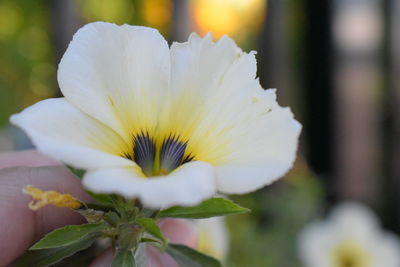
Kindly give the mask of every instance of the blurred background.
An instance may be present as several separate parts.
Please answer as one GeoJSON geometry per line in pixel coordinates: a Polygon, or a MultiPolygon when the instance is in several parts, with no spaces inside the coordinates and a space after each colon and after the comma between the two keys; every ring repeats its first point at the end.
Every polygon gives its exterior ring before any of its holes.
{"type": "Polygon", "coordinates": [[[60,95],[56,80],[57,65],[75,31],[85,23],[100,20],[122,24],[127,23],[155,27],[170,41],[185,41],[191,31],[196,31],[203,35],[211,30],[215,39],[227,33],[246,51],[257,50],[258,74],[264,88],[277,88],[281,105],[290,106],[303,127],[299,157],[295,167],[285,178],[264,189],[249,195],[234,198],[243,205],[252,209],[252,213],[229,218],[228,223],[231,235],[231,248],[227,266],[300,266],[296,252],[297,232],[308,222],[325,214],[329,207],[343,200],[356,200],[367,204],[378,213],[385,228],[400,234],[400,26],[400,1],[392,0],[268,0],[140,0],[87,0],[83,1],[63,0],[0,0],[0,151],[20,150],[32,147],[25,135],[8,123],[9,116],[40,100],[60,95]]]}

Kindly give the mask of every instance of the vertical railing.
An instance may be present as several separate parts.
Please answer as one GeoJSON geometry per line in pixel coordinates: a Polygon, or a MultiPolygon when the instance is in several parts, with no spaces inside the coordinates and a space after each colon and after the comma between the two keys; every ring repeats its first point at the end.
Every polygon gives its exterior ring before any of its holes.
{"type": "MultiPolygon", "coordinates": [[[[82,23],[80,20],[76,10],[75,1],[70,1],[57,0],[53,1],[48,1],[50,11],[52,31],[52,38],[54,46],[55,52],[55,59],[57,65],[71,40],[73,35],[82,23]]],[[[56,95],[61,97],[61,92],[57,88],[56,95]]]]}
{"type": "Polygon", "coordinates": [[[382,79],[382,58],[381,47],[383,18],[382,17],[381,2],[376,0],[354,1],[348,1],[336,0],[334,4],[333,26],[335,50],[334,75],[335,98],[336,102],[335,112],[336,164],[336,171],[338,195],[342,199],[349,199],[367,202],[376,205],[380,185],[379,178],[383,176],[380,169],[381,131],[382,126],[380,122],[381,114],[380,96],[383,92],[382,79]]]}
{"type": "Polygon", "coordinates": [[[388,41],[387,58],[389,65],[389,70],[388,74],[389,80],[389,92],[385,101],[388,125],[386,139],[387,154],[385,158],[385,166],[387,169],[387,182],[384,191],[384,195],[387,204],[386,209],[386,220],[390,227],[400,233],[400,207],[399,203],[400,195],[400,26],[400,1],[394,0],[388,0],[386,12],[389,26],[388,31],[388,41]]]}
{"type": "Polygon", "coordinates": [[[187,0],[174,0],[172,1],[173,5],[172,16],[172,21],[171,26],[172,24],[171,35],[171,39],[175,41],[181,42],[186,41],[191,29],[190,25],[189,14],[189,1],[187,0]]]}
{"type": "Polygon", "coordinates": [[[327,186],[328,191],[332,191],[332,186],[330,186],[330,177],[333,167],[332,163],[333,135],[333,123],[332,70],[331,20],[331,1],[311,0],[304,0],[305,12],[304,11],[305,28],[304,36],[305,40],[305,45],[302,68],[303,80],[303,91],[305,115],[303,135],[304,135],[307,147],[306,156],[313,170],[320,176],[322,180],[327,186]]]}

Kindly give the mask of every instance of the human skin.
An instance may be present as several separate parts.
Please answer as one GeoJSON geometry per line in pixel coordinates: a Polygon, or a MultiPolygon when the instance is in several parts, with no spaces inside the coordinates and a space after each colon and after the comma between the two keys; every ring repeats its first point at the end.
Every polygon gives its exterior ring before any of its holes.
{"type": "MultiPolygon", "coordinates": [[[[63,193],[68,193],[83,201],[90,201],[90,197],[85,192],[79,180],[66,168],[56,161],[48,158],[32,150],[27,151],[0,153],[0,241],[0,265],[5,267],[22,254],[34,243],[47,233],[62,226],[72,224],[79,224],[84,222],[84,218],[69,209],[47,206],[37,211],[33,211],[28,208],[28,204],[32,199],[27,195],[23,194],[22,189],[27,185],[32,185],[44,190],[53,190],[63,193]]],[[[182,220],[167,219],[160,222],[160,228],[171,242],[185,244],[192,247],[196,245],[197,239],[196,232],[191,224],[182,220]]],[[[160,253],[152,248],[148,248],[149,262],[148,267],[173,267],[177,266],[169,255],[160,253]]],[[[112,250],[107,250],[91,263],[92,267],[111,266],[112,256],[112,250]]]]}

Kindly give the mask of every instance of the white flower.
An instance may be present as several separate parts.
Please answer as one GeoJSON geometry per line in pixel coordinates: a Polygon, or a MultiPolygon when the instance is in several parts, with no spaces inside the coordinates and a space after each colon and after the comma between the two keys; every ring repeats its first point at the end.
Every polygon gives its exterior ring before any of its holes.
{"type": "Polygon", "coordinates": [[[198,241],[197,250],[201,252],[214,257],[223,262],[226,258],[228,253],[229,245],[229,236],[228,231],[225,225],[225,221],[223,217],[213,217],[213,218],[197,220],[194,222],[197,227],[199,235],[198,236],[198,241]]]}
{"type": "Polygon", "coordinates": [[[294,118],[290,110],[277,104],[274,90],[263,90],[256,78],[256,62],[254,52],[248,54],[241,51],[230,38],[224,37],[214,44],[210,34],[202,38],[192,33],[187,43],[173,43],[170,49],[164,38],[153,28],[96,22],[86,25],[76,33],[60,63],[58,71],[58,81],[64,98],[50,99],[38,103],[11,117],[11,122],[25,130],[40,151],[77,168],[88,170],[82,182],[91,191],[102,193],[116,193],[128,198],[140,198],[143,204],[152,208],[163,208],[173,205],[193,205],[211,196],[217,191],[225,193],[244,193],[255,190],[272,182],[281,176],[291,167],[294,160],[301,126],[294,118]]]}
{"type": "Polygon", "coordinates": [[[346,203],[336,208],[326,222],[317,222],[306,227],[301,234],[299,240],[299,253],[306,267],[400,267],[400,243],[397,237],[392,234],[382,231],[376,217],[370,210],[365,207],[355,203],[346,203]]]}

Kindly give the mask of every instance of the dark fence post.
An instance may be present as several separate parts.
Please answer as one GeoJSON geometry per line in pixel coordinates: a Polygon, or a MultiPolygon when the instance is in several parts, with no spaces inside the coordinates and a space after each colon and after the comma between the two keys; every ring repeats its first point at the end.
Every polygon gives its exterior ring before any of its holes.
{"type": "MultiPolygon", "coordinates": [[[[48,2],[49,3],[51,19],[52,31],[52,36],[55,49],[55,53],[56,63],[58,64],[67,47],[69,43],[72,39],[73,34],[75,33],[82,23],[76,12],[75,1],[53,0],[48,2]]],[[[61,92],[58,90],[56,93],[57,96],[61,96],[61,92]]]]}
{"type": "Polygon", "coordinates": [[[173,0],[172,21],[171,39],[174,41],[178,41],[181,42],[186,41],[191,29],[190,25],[189,14],[189,1],[185,0],[173,0]]]}
{"type": "Polygon", "coordinates": [[[386,158],[386,165],[388,178],[385,190],[386,204],[387,202],[386,213],[387,221],[390,227],[400,233],[400,207],[399,203],[400,195],[400,28],[398,27],[400,24],[400,2],[396,0],[392,1],[387,0],[387,10],[389,29],[388,48],[387,52],[389,56],[388,58],[389,68],[388,77],[389,75],[389,91],[386,102],[388,107],[387,111],[388,119],[387,140],[386,144],[388,155],[386,158]]]}
{"type": "Polygon", "coordinates": [[[379,1],[372,0],[362,1],[337,1],[333,2],[334,12],[333,23],[335,50],[335,96],[336,102],[335,109],[336,127],[335,131],[336,145],[336,168],[338,195],[340,199],[350,199],[369,203],[375,206],[377,205],[379,189],[381,185],[379,181],[382,176],[380,159],[381,137],[381,109],[379,92],[383,92],[382,79],[382,55],[381,51],[382,31],[382,7],[379,1]]]}
{"type": "Polygon", "coordinates": [[[306,153],[307,158],[313,170],[318,174],[322,176],[325,182],[330,183],[329,179],[333,169],[332,161],[333,145],[333,120],[332,55],[331,28],[331,10],[330,5],[331,1],[311,0],[305,0],[305,50],[303,70],[304,78],[303,88],[304,92],[304,105],[306,112],[303,135],[308,146],[306,153]]]}

